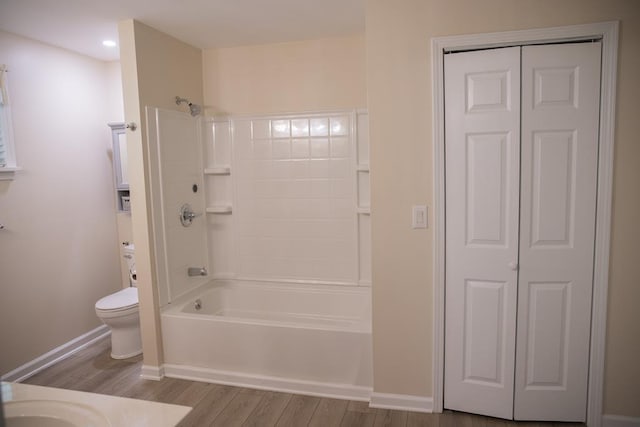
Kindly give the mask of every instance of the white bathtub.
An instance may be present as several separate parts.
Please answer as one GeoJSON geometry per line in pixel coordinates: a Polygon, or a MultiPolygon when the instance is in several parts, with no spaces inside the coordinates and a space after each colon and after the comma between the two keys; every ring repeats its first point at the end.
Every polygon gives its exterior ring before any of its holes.
{"type": "Polygon", "coordinates": [[[369,400],[372,384],[371,339],[371,301],[370,288],[360,287],[237,281],[220,280],[211,282],[165,308],[161,315],[165,365],[165,376],[315,395],[364,400],[369,400]],[[196,299],[200,301],[201,309],[195,309],[196,299]]]}

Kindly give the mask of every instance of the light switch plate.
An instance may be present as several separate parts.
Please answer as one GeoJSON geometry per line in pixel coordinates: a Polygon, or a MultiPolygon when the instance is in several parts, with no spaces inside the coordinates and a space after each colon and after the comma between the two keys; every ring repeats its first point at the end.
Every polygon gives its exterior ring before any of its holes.
{"type": "Polygon", "coordinates": [[[428,228],[427,206],[423,205],[414,205],[412,211],[412,229],[418,229],[422,228],[424,229],[428,228]]]}

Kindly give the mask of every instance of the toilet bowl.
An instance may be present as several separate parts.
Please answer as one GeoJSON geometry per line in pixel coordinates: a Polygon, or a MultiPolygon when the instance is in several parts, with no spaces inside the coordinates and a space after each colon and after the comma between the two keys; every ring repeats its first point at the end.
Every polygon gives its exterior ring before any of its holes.
{"type": "Polygon", "coordinates": [[[126,259],[129,271],[129,287],[104,297],[96,302],[95,309],[97,315],[111,330],[111,357],[115,359],[123,359],[135,356],[142,353],[139,312],[138,295],[133,245],[126,245],[123,250],[123,257],[126,259]]]}

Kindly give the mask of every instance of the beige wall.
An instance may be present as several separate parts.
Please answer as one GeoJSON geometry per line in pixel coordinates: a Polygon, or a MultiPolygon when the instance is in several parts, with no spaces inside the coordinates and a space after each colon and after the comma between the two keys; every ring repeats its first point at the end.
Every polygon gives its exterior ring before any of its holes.
{"type": "Polygon", "coordinates": [[[411,204],[426,203],[433,205],[431,102],[430,37],[534,28],[616,20],[621,20],[621,32],[618,75],[615,171],[605,395],[605,413],[640,417],[636,390],[640,380],[640,335],[637,331],[640,315],[636,305],[640,298],[638,251],[636,247],[640,237],[640,193],[637,188],[640,178],[640,147],[637,136],[640,132],[638,99],[640,92],[640,3],[634,0],[568,0],[561,2],[553,0],[406,0],[400,1],[368,0],[366,14],[367,83],[371,131],[372,208],[373,213],[374,387],[376,392],[431,396],[432,332],[432,239],[432,230],[421,231],[411,230],[409,222],[411,204]]]}
{"type": "Polygon", "coordinates": [[[115,198],[111,161],[111,144],[108,107],[105,103],[112,80],[106,63],[4,32],[0,32],[0,63],[8,64],[17,159],[23,170],[17,173],[14,181],[0,181],[0,221],[7,226],[0,235],[0,373],[4,374],[65,343],[101,325],[94,311],[94,304],[100,298],[120,288],[119,260],[116,231],[115,198]]]}
{"type": "Polygon", "coordinates": [[[136,262],[140,303],[141,326],[145,366],[159,367],[162,362],[162,349],[159,316],[157,308],[157,290],[154,285],[155,281],[153,246],[150,210],[148,172],[148,156],[146,132],[145,107],[149,106],[186,111],[185,105],[179,108],[175,103],[175,96],[186,97],[195,103],[202,104],[202,56],[200,50],[136,21],[128,20],[119,23],[119,32],[125,117],[127,123],[134,122],[140,126],[135,132],[127,130],[127,138],[131,193],[133,238],[136,246],[136,262]]]}
{"type": "Polygon", "coordinates": [[[121,66],[119,60],[105,63],[108,79],[107,96],[105,100],[107,107],[107,113],[109,118],[109,122],[124,122],[124,107],[123,103],[121,66]]]}
{"type": "Polygon", "coordinates": [[[315,110],[348,109],[366,107],[365,48],[363,34],[348,37],[220,49],[205,50],[203,55],[204,71],[204,97],[208,113],[246,114],[259,113],[296,112],[315,110]]]}
{"type": "MultiPolygon", "coordinates": [[[[120,62],[116,61],[106,63],[107,71],[109,78],[109,85],[107,89],[107,98],[105,99],[108,109],[108,122],[124,122],[124,113],[121,69],[120,62]]],[[[117,212],[117,240],[119,243],[128,242],[133,242],[133,236],[130,212],[117,212]]],[[[121,270],[122,286],[129,286],[129,271],[127,263],[121,257],[121,270]]]]}

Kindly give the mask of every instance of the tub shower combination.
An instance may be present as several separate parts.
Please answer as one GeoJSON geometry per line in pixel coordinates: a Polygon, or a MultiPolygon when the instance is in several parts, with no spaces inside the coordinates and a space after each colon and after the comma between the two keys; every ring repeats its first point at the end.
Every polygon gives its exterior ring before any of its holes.
{"type": "Polygon", "coordinates": [[[165,376],[305,394],[369,400],[372,384],[371,334],[370,251],[368,175],[367,115],[363,111],[213,119],[155,109],[148,109],[150,153],[159,160],[151,169],[159,299],[162,307],[161,318],[165,376]],[[184,212],[177,213],[186,202],[190,206],[190,219],[185,226],[184,212]]]}

